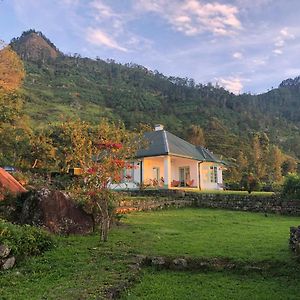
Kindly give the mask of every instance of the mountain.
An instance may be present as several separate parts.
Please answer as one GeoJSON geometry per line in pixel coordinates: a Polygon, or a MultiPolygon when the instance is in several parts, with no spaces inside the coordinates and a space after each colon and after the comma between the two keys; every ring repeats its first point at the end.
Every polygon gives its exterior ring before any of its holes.
{"type": "Polygon", "coordinates": [[[73,117],[78,116],[93,123],[97,122],[101,116],[116,120],[122,119],[128,128],[133,128],[140,123],[150,124],[159,123],[164,124],[168,130],[184,138],[190,125],[198,125],[204,129],[207,146],[215,152],[235,161],[238,157],[241,151],[251,157],[251,146],[253,135],[257,132],[266,133],[272,145],[278,145],[286,154],[300,159],[300,100],[299,77],[293,80],[289,79],[282,82],[279,87],[261,95],[242,94],[237,96],[218,86],[198,84],[192,79],[187,78],[167,77],[156,71],[149,70],[142,66],[134,64],[120,64],[112,60],[107,60],[84,58],[78,55],[68,56],[61,53],[42,33],[31,30],[22,34],[21,38],[13,39],[11,45],[24,61],[27,76],[23,86],[23,92],[25,99],[25,110],[31,117],[35,126],[44,126],[49,122],[55,122],[63,116],[73,117]]]}
{"type": "Polygon", "coordinates": [[[280,88],[287,87],[300,87],[300,76],[295,77],[294,79],[290,78],[283,81],[281,83],[279,86],[280,88]]]}
{"type": "Polygon", "coordinates": [[[14,38],[11,42],[11,46],[19,55],[23,60],[31,61],[36,62],[40,61],[44,63],[47,61],[55,59],[61,54],[54,44],[44,36],[41,32],[37,32],[34,30],[30,30],[25,32],[18,38],[14,38]]]}

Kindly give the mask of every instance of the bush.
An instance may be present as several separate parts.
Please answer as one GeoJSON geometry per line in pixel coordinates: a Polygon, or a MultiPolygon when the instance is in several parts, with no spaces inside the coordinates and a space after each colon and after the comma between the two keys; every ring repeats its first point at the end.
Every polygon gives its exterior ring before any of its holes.
{"type": "Polygon", "coordinates": [[[282,192],[282,184],[275,182],[269,182],[267,183],[261,183],[261,191],[266,192],[273,192],[278,193],[282,192]]]}
{"type": "Polygon", "coordinates": [[[250,193],[253,191],[260,191],[261,187],[261,185],[258,179],[251,173],[247,174],[245,172],[245,175],[244,173],[240,182],[240,186],[242,190],[246,190],[250,193]]]}
{"type": "Polygon", "coordinates": [[[226,182],[225,185],[225,189],[228,190],[233,190],[238,191],[242,188],[240,188],[240,183],[238,182],[226,182]]]}
{"type": "Polygon", "coordinates": [[[43,252],[52,248],[53,246],[53,240],[49,233],[39,228],[27,225],[22,226],[13,224],[2,219],[0,219],[0,244],[4,244],[12,249],[12,254],[18,257],[22,257],[41,254],[43,252]]]}
{"type": "Polygon", "coordinates": [[[295,199],[300,199],[300,176],[297,174],[290,174],[288,175],[287,175],[283,184],[282,195],[282,196],[295,199]]]}

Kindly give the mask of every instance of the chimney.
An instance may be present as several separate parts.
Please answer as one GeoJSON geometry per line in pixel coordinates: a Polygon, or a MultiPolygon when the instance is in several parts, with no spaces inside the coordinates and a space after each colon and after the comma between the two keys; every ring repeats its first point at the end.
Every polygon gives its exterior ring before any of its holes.
{"type": "Polygon", "coordinates": [[[155,131],[159,131],[164,129],[164,126],[160,124],[156,124],[155,127],[155,131]]]}

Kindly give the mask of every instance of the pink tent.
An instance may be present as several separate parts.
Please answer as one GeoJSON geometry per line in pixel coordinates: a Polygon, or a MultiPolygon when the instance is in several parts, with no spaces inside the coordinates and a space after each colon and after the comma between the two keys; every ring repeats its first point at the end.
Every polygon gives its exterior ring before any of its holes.
{"type": "Polygon", "coordinates": [[[4,196],[1,192],[3,190],[13,194],[17,194],[19,193],[26,192],[26,190],[14,177],[4,170],[5,169],[0,168],[0,200],[3,200],[4,196]]]}

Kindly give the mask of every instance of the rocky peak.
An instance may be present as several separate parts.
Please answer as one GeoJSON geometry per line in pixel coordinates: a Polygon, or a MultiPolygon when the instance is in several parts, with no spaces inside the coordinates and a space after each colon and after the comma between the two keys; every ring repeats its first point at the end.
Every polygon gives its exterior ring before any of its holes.
{"type": "Polygon", "coordinates": [[[11,42],[11,46],[19,55],[23,60],[37,61],[44,62],[55,59],[61,54],[59,50],[55,47],[55,45],[40,32],[34,30],[30,30],[25,32],[18,38],[14,38],[11,42]]]}
{"type": "Polygon", "coordinates": [[[281,83],[279,86],[279,88],[286,87],[296,86],[300,86],[300,76],[296,77],[294,79],[290,78],[283,81],[281,83]]]}

